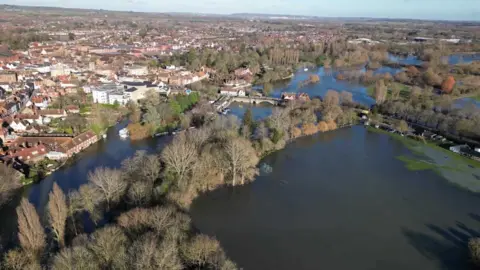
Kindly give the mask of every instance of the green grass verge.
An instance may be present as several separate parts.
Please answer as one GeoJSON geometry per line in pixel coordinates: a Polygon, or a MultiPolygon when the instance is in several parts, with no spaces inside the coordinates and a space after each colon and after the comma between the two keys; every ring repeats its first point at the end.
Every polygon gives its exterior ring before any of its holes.
{"type": "MultiPolygon", "coordinates": [[[[389,132],[381,129],[377,129],[369,126],[367,129],[372,132],[387,134],[393,138],[400,141],[410,150],[416,154],[420,156],[424,156],[424,154],[420,147],[429,147],[441,152],[450,158],[459,162],[465,163],[475,168],[480,168],[480,162],[471,159],[453,152],[438,145],[432,142],[424,142],[420,141],[394,133],[389,132]]],[[[449,167],[441,167],[447,169],[457,169],[449,167]]]]}
{"type": "Polygon", "coordinates": [[[423,160],[420,160],[413,158],[405,156],[398,156],[397,159],[398,159],[404,163],[408,170],[412,171],[431,170],[435,169],[438,167],[434,164],[423,160]]]}

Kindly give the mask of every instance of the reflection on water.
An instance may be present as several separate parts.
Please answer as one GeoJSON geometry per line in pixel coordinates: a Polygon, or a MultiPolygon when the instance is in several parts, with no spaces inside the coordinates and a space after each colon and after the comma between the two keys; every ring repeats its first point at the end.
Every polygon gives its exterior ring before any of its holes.
{"type": "Polygon", "coordinates": [[[246,186],[222,188],[199,197],[192,206],[191,215],[195,226],[203,233],[217,237],[229,256],[241,267],[252,270],[275,269],[279,270],[304,269],[388,269],[392,270],[415,269],[468,269],[468,259],[465,248],[468,237],[476,236],[480,225],[479,212],[480,197],[451,185],[438,175],[430,171],[411,172],[395,157],[411,153],[403,145],[384,134],[370,133],[358,126],[303,138],[290,144],[283,150],[266,157],[262,162],[273,167],[272,173],[258,176],[255,182],[246,186]]]}

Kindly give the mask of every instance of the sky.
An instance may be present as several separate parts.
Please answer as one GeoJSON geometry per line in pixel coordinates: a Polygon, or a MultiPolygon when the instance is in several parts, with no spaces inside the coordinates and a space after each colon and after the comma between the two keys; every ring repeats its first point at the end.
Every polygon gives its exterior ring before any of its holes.
{"type": "Polygon", "coordinates": [[[109,0],[0,0],[0,4],[47,6],[74,8],[84,8],[149,12],[185,12],[221,14],[242,13],[260,13],[271,14],[304,15],[324,17],[358,17],[432,19],[453,20],[480,20],[480,0],[109,0]]]}

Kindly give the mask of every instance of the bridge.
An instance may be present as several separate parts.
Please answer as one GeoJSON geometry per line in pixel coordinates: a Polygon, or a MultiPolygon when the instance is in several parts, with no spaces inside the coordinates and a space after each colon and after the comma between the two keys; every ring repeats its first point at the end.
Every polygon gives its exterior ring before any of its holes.
{"type": "Polygon", "coordinates": [[[269,103],[275,106],[279,104],[281,100],[280,98],[266,97],[256,97],[252,96],[244,97],[238,96],[236,97],[232,97],[232,101],[237,102],[254,104],[267,103],[269,103]]]}

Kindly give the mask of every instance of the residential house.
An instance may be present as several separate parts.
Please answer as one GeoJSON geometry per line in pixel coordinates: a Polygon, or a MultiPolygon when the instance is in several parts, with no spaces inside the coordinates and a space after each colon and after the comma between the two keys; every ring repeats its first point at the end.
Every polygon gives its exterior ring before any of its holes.
{"type": "Polygon", "coordinates": [[[31,101],[35,106],[36,107],[40,109],[46,109],[48,106],[49,105],[48,98],[41,96],[35,96],[31,98],[31,101]]]}
{"type": "Polygon", "coordinates": [[[287,92],[283,92],[281,96],[281,99],[286,100],[296,100],[296,93],[287,92]]]}
{"type": "Polygon", "coordinates": [[[234,73],[237,78],[242,78],[246,76],[252,76],[253,74],[249,68],[239,68],[235,70],[234,73]]]}
{"type": "Polygon", "coordinates": [[[33,163],[43,159],[46,155],[48,152],[46,145],[41,144],[28,148],[23,148],[16,150],[11,151],[9,155],[12,157],[22,161],[26,163],[33,163]]]}
{"type": "Polygon", "coordinates": [[[8,84],[17,83],[18,81],[18,74],[14,72],[1,72],[0,75],[0,83],[3,84],[8,84]]]}
{"type": "Polygon", "coordinates": [[[298,93],[296,98],[297,100],[305,102],[310,101],[310,98],[308,94],[306,93],[298,93]]]}
{"type": "Polygon", "coordinates": [[[15,102],[8,102],[5,106],[6,111],[7,109],[7,114],[13,115],[14,114],[18,112],[19,110],[19,105],[15,102]]]}
{"type": "Polygon", "coordinates": [[[31,124],[37,124],[42,125],[43,123],[43,118],[41,115],[37,114],[18,114],[16,117],[19,119],[24,120],[30,123],[31,124]]]}
{"type": "Polygon", "coordinates": [[[10,124],[10,128],[11,128],[16,132],[25,132],[27,128],[30,124],[30,123],[25,120],[14,119],[10,124]]]}
{"type": "Polygon", "coordinates": [[[90,130],[88,131],[83,133],[73,138],[62,144],[59,150],[59,151],[63,153],[67,156],[70,157],[75,154],[76,154],[90,146],[92,144],[98,141],[97,135],[92,131],[90,130]]]}

